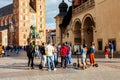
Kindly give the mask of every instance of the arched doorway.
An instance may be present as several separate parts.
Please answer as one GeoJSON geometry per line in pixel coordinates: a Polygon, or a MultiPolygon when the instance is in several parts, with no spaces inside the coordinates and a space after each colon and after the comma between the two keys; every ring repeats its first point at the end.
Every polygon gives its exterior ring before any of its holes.
{"type": "Polygon", "coordinates": [[[94,39],[94,27],[95,29],[93,18],[90,16],[88,16],[84,18],[83,25],[83,43],[87,44],[88,48],[90,47],[92,41],[93,43],[94,39]]]}
{"type": "Polygon", "coordinates": [[[74,31],[74,44],[77,45],[81,44],[81,24],[80,20],[75,22],[74,31]]]}

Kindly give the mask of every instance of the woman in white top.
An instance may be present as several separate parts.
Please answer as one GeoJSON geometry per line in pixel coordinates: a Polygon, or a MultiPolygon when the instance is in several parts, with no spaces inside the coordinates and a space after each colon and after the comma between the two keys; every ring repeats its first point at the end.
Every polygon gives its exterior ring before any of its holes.
{"type": "Polygon", "coordinates": [[[87,51],[87,47],[84,43],[83,48],[81,48],[81,61],[83,65],[83,69],[87,68],[86,67],[86,61],[85,63],[87,51]]]}

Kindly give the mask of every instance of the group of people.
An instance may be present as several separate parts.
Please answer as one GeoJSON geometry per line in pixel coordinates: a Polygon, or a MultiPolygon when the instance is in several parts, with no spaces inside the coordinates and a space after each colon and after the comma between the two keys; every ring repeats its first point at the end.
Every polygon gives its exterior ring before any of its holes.
{"type": "Polygon", "coordinates": [[[40,51],[41,57],[40,67],[42,68],[46,67],[47,64],[48,71],[55,70],[56,70],[56,67],[58,63],[58,56],[61,56],[61,67],[66,68],[67,68],[67,64],[72,64],[72,62],[71,57],[72,53],[70,45],[66,44],[68,43],[61,45],[63,46],[59,45],[56,47],[53,43],[53,46],[50,42],[46,43],[48,44],[42,43],[41,47],[40,45],[39,47],[34,44],[36,43],[30,43],[28,44],[30,45],[26,46],[26,50],[28,58],[28,66],[30,66],[33,70],[34,68],[34,59],[36,51],[36,47],[38,47],[39,53],[40,51]]]}
{"type": "MultiPolygon", "coordinates": [[[[46,67],[47,64],[48,71],[51,71],[51,69],[54,70],[56,70],[56,68],[58,61],[58,56],[62,57],[61,58],[61,67],[63,68],[67,68],[68,63],[69,64],[72,64],[72,53],[73,51],[71,46],[70,43],[68,43],[66,42],[61,45],[61,44],[57,46],[56,47],[53,43],[53,46],[49,41],[47,44],[43,43],[41,44],[43,45],[39,46],[35,45],[35,43],[31,43],[27,46],[26,47],[27,54],[28,58],[28,65],[29,67],[31,62],[31,68],[34,69],[34,59],[36,51],[38,52],[36,53],[40,53],[38,55],[42,54],[41,55],[41,60],[40,65],[42,68],[46,67]]],[[[87,68],[87,62],[86,59],[87,61],[86,57],[87,59],[87,54],[89,55],[90,65],[90,66],[94,66],[96,65],[95,58],[95,51],[96,51],[95,47],[95,43],[93,42],[92,42],[90,47],[88,48],[89,47],[85,44],[81,45],[80,50],[79,48],[79,52],[81,56],[81,58],[82,68],[85,69],[87,68]]],[[[106,46],[105,49],[105,56],[107,59],[109,51],[110,51],[112,59],[113,57],[114,46],[110,41],[109,46],[106,46]]]]}
{"type": "Polygon", "coordinates": [[[81,57],[82,68],[85,69],[87,68],[86,64],[87,66],[87,60],[86,62],[87,57],[87,53],[89,55],[90,65],[91,66],[95,66],[95,56],[94,58],[95,52],[95,44],[93,43],[91,43],[91,45],[89,49],[88,49],[86,44],[81,45],[80,51],[81,57]]]}
{"type": "Polygon", "coordinates": [[[30,43],[28,44],[30,45],[26,46],[26,50],[28,58],[28,65],[29,67],[31,63],[31,68],[34,69],[34,58],[37,50],[39,56],[39,51],[41,55],[41,60],[40,65],[44,68],[46,65],[47,62],[49,72],[51,69],[52,68],[52,70],[56,70],[56,67],[55,69],[57,62],[57,52],[56,54],[57,50],[56,47],[50,44],[50,42],[46,43],[48,44],[42,43],[42,45],[40,46],[36,46],[35,43],[30,43]],[[52,66],[51,65],[52,63],[52,66]]]}
{"type": "MultiPolygon", "coordinates": [[[[86,59],[86,54],[90,55],[89,56],[90,62],[90,66],[97,66],[99,65],[95,63],[95,56],[94,58],[95,54],[95,50],[96,52],[95,45],[94,43],[91,43],[91,47],[88,49],[87,50],[87,45],[83,44],[85,45],[82,45],[80,50],[81,56],[81,61],[83,65],[83,69],[86,69],[86,62],[87,64],[86,59]]],[[[108,58],[109,52],[110,54],[110,58],[113,58],[114,46],[112,42],[108,42],[110,43],[106,44],[105,49],[105,53],[104,51],[105,57],[106,58],[108,58]]]]}
{"type": "Polygon", "coordinates": [[[110,58],[113,58],[114,46],[112,42],[109,42],[109,44],[106,44],[104,51],[105,55],[105,58],[108,59],[109,57],[109,52],[110,54],[110,58]]]}
{"type": "MultiPolygon", "coordinates": [[[[56,66],[58,62],[58,54],[61,58],[61,67],[66,69],[68,64],[70,64],[71,66],[72,62],[72,56],[71,58],[72,54],[72,49],[70,44],[66,42],[61,45],[58,45],[57,47],[54,45],[53,45],[49,42],[45,45],[43,42],[41,46],[38,47],[40,48],[38,48],[41,54],[41,61],[40,65],[41,65],[43,69],[46,65],[47,62],[48,71],[51,71],[51,69],[54,70],[56,70],[56,66]]],[[[81,55],[81,61],[83,65],[83,69],[86,69],[86,57],[87,53],[89,53],[90,63],[91,66],[94,66],[95,64],[94,53],[95,55],[95,45],[93,42],[89,50],[87,49],[87,45],[83,44],[85,45],[81,45],[80,51],[81,55]]],[[[36,49],[36,48],[35,44],[30,43],[26,48],[28,59],[28,65],[29,67],[31,62],[31,68],[34,69],[34,56],[36,49]]]]}
{"type": "Polygon", "coordinates": [[[13,46],[15,45],[2,46],[0,43],[0,55],[1,57],[10,56],[11,54],[9,53],[13,53],[13,52],[17,54],[18,55],[20,50],[23,50],[21,49],[25,50],[25,46],[13,46]]]}

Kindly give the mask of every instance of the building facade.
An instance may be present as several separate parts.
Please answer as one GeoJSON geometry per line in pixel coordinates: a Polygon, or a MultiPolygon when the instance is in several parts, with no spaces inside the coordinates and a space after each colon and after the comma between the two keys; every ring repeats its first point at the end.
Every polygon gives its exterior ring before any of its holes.
{"type": "MultiPolygon", "coordinates": [[[[59,37],[61,38],[62,42],[69,42],[73,45],[78,45],[86,43],[88,46],[89,47],[91,42],[94,42],[96,46],[97,51],[103,51],[106,44],[108,44],[109,41],[112,41],[114,45],[115,49],[116,52],[120,52],[120,46],[119,48],[120,42],[120,30],[119,32],[120,25],[120,21],[119,23],[120,17],[120,11],[117,9],[120,8],[120,4],[119,6],[120,1],[118,0],[84,0],[73,0],[72,7],[72,17],[68,25],[66,26],[61,26],[65,29],[64,30],[62,33],[56,34],[56,38],[59,37]],[[57,35],[62,34],[62,36],[61,37],[57,35]]],[[[63,24],[61,20],[59,19],[57,18],[61,18],[63,17],[57,16],[56,21],[56,32],[59,31],[60,27],[59,24],[63,24]]],[[[59,41],[58,43],[60,43],[59,41]]]]}
{"type": "Polygon", "coordinates": [[[37,28],[36,32],[39,33],[39,34],[41,38],[37,40],[37,44],[40,44],[42,42],[46,42],[46,3],[45,5],[46,1],[47,0],[13,0],[13,3],[0,9],[0,21],[1,35],[2,35],[0,40],[3,45],[15,45],[22,46],[27,45],[27,40],[29,36],[30,32],[30,28],[32,25],[36,25],[37,27],[37,28]],[[5,29],[3,29],[3,27],[8,27],[5,29]],[[6,42],[6,43],[4,42],[5,40],[6,42]],[[4,37],[5,35],[5,39],[4,37]]]}
{"type": "Polygon", "coordinates": [[[51,42],[52,44],[56,44],[56,30],[52,29],[47,29],[46,32],[46,42],[51,42]]]}

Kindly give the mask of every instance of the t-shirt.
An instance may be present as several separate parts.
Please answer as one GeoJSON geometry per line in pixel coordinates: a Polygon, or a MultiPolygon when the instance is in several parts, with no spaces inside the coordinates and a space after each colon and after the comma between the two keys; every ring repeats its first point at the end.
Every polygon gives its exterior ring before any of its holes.
{"type": "Polygon", "coordinates": [[[110,49],[114,49],[114,45],[111,43],[110,45],[110,49]]]}
{"type": "Polygon", "coordinates": [[[47,45],[45,48],[46,57],[47,56],[52,56],[53,55],[54,47],[50,45],[47,45]]]}
{"type": "Polygon", "coordinates": [[[86,56],[87,52],[85,48],[82,48],[81,50],[81,54],[82,58],[86,58],[86,56]]]}
{"type": "Polygon", "coordinates": [[[40,46],[40,51],[42,55],[45,55],[45,47],[44,46],[40,46]]]}
{"type": "Polygon", "coordinates": [[[95,48],[93,47],[91,47],[89,51],[89,53],[95,53],[95,48]]]}

